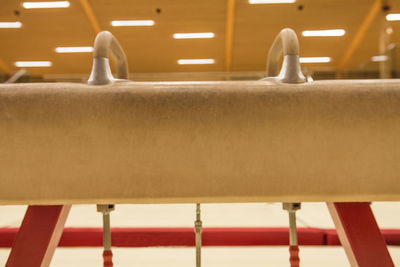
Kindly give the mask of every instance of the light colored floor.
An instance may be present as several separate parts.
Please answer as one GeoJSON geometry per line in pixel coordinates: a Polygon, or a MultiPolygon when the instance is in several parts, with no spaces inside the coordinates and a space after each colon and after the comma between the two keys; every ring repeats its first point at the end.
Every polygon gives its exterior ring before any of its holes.
{"type": "MultiPolygon", "coordinates": [[[[222,226],[264,226],[268,227],[277,226],[287,226],[287,215],[282,209],[279,203],[268,204],[262,203],[242,203],[238,204],[202,204],[202,217],[204,227],[222,226]]],[[[192,228],[195,215],[195,204],[180,204],[178,205],[117,205],[111,216],[112,226],[129,227],[187,226],[192,228]]],[[[207,267],[218,266],[228,266],[233,267],[246,266],[272,266],[277,267],[289,266],[287,247],[205,247],[203,251],[203,266],[207,267]]],[[[162,266],[194,266],[194,248],[114,248],[114,262],[116,267],[141,266],[155,267],[162,266]]],[[[79,267],[102,266],[101,248],[58,248],[55,254],[51,266],[56,267],[63,267],[70,266],[79,267]]],[[[318,267],[349,266],[344,252],[341,247],[301,247],[301,266],[318,267]]],[[[306,226],[315,227],[332,228],[333,224],[324,203],[304,203],[302,208],[298,213],[298,226],[302,227],[306,226]]],[[[101,215],[97,213],[95,205],[77,205],[73,207],[67,222],[65,226],[88,226],[97,227],[101,226],[101,215]]],[[[383,228],[400,228],[400,203],[374,203],[372,206],[379,225],[383,228]]],[[[14,227],[19,225],[26,209],[24,206],[0,206],[0,227],[14,227]]],[[[400,247],[390,247],[390,252],[396,265],[400,265],[400,247]]],[[[9,253],[9,249],[0,249],[0,265],[4,265],[9,253]]]]}
{"type": "MultiPolygon", "coordinates": [[[[282,267],[289,267],[287,247],[205,247],[202,252],[203,262],[202,266],[207,267],[282,267]]],[[[133,266],[150,267],[195,267],[195,259],[194,248],[113,248],[114,257],[113,259],[115,267],[129,267],[133,266]]],[[[341,247],[300,247],[301,267],[349,267],[344,251],[341,247]]],[[[73,249],[67,248],[58,248],[52,262],[51,267],[97,267],[102,266],[102,249],[98,248],[73,249]]],[[[400,248],[396,247],[388,247],[396,266],[400,266],[400,248]]],[[[9,249],[0,249],[0,265],[4,266],[9,253],[9,249]]]]}

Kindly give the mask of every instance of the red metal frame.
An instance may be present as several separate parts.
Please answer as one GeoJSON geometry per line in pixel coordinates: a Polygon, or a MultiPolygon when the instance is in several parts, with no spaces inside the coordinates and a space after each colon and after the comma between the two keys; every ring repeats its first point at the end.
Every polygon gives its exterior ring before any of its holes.
{"type": "MultiPolygon", "coordinates": [[[[102,228],[68,228],[63,231],[64,225],[70,210],[70,205],[64,206],[29,206],[19,230],[15,228],[6,230],[0,228],[0,236],[8,237],[0,240],[0,247],[4,247],[15,238],[6,267],[12,267],[29,266],[36,267],[49,265],[54,252],[60,241],[60,246],[102,246],[102,228]]],[[[330,212],[337,229],[337,236],[334,230],[299,228],[299,243],[305,245],[339,245],[338,236],[353,267],[393,267],[394,265],[386,246],[384,238],[376,222],[369,203],[327,203],[330,212]]],[[[194,235],[193,228],[113,228],[112,242],[114,246],[136,247],[151,246],[194,246],[194,235]]],[[[287,234],[288,228],[205,228],[203,232],[203,244],[211,246],[225,246],[284,245],[288,244],[287,234]]],[[[395,245],[399,244],[400,230],[383,230],[387,240],[395,245]]]]}
{"type": "Polygon", "coordinates": [[[29,206],[15,240],[7,262],[5,267],[19,267],[24,266],[39,267],[49,266],[51,260],[63,232],[64,225],[70,210],[71,206],[67,205],[63,206],[59,205],[60,206],[29,206]]]}
{"type": "Polygon", "coordinates": [[[327,203],[328,208],[336,227],[338,235],[342,245],[344,248],[350,263],[352,267],[394,267],[394,264],[388,251],[385,241],[377,224],[369,203],[363,202],[358,203],[327,203]]]}
{"type": "MultiPolygon", "coordinates": [[[[254,228],[214,227],[216,228],[203,228],[202,243],[203,246],[285,246],[289,245],[288,232],[288,228],[270,228],[266,227],[254,228]]],[[[142,247],[191,246],[195,246],[195,236],[193,227],[172,228],[168,227],[162,228],[112,228],[112,247],[142,247]]],[[[59,243],[59,247],[103,247],[102,234],[102,228],[80,228],[65,228],[59,243]]],[[[299,241],[301,245],[330,245],[325,243],[327,239],[326,230],[322,229],[308,228],[298,228],[299,241]]],[[[19,228],[0,228],[0,247],[10,247],[19,228]]],[[[331,233],[332,240],[337,241],[331,233]]],[[[398,236],[400,240],[400,231],[398,231],[398,236]]]]}
{"type": "MultiPolygon", "coordinates": [[[[207,227],[203,229],[203,246],[288,246],[288,228],[264,227],[241,227],[237,228],[233,227],[207,227]]],[[[175,227],[127,228],[112,228],[112,243],[113,247],[158,247],[162,246],[166,247],[183,246],[193,247],[195,243],[194,232],[193,227],[175,227]]],[[[103,247],[102,234],[102,228],[94,227],[68,227],[64,229],[58,247],[103,247]]],[[[335,229],[306,228],[298,227],[299,243],[302,246],[341,246],[339,238],[335,229]]],[[[19,228],[0,228],[0,248],[11,248],[18,232],[19,228]]],[[[382,229],[381,232],[388,245],[395,246],[400,246],[400,229],[382,229]]]]}

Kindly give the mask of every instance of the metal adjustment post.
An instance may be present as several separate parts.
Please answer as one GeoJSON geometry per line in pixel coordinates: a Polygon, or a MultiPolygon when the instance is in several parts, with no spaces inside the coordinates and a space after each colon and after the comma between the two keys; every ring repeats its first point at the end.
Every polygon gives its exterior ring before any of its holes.
{"type": "Polygon", "coordinates": [[[296,219],[296,211],[300,209],[301,207],[301,203],[283,203],[283,209],[288,211],[289,217],[289,241],[290,247],[289,245],[290,259],[290,266],[293,267],[299,267],[299,261],[300,263],[299,255],[298,240],[297,236],[296,219]]]}
{"type": "Polygon", "coordinates": [[[195,228],[196,256],[196,267],[201,267],[201,256],[202,236],[202,227],[201,214],[200,205],[198,202],[196,205],[196,220],[194,224],[195,228]]]}
{"type": "Polygon", "coordinates": [[[109,204],[107,205],[97,205],[97,211],[102,213],[103,215],[103,244],[104,248],[103,257],[103,266],[106,267],[111,267],[113,266],[112,257],[113,255],[111,249],[111,240],[110,219],[110,212],[114,210],[115,208],[114,204],[109,204]]]}

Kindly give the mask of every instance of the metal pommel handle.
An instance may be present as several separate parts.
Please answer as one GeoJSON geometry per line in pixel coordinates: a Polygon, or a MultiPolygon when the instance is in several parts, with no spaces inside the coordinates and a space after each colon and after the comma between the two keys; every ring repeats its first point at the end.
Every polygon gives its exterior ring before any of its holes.
{"type": "Polygon", "coordinates": [[[299,56],[299,44],[298,39],[296,34],[293,30],[289,28],[284,28],[278,35],[275,39],[270,49],[268,54],[267,67],[267,78],[264,80],[269,80],[286,83],[302,83],[306,81],[306,79],[303,74],[300,67],[299,56]],[[282,53],[283,55],[283,62],[280,72],[279,69],[279,65],[282,53]]]}
{"type": "Polygon", "coordinates": [[[94,44],[93,59],[93,64],[91,73],[87,84],[94,85],[103,85],[115,82],[121,80],[128,80],[128,68],[127,59],[125,54],[122,48],[116,38],[108,31],[103,31],[97,34],[94,44]],[[117,79],[114,78],[111,72],[108,56],[111,53],[115,61],[116,67],[117,79]]]}

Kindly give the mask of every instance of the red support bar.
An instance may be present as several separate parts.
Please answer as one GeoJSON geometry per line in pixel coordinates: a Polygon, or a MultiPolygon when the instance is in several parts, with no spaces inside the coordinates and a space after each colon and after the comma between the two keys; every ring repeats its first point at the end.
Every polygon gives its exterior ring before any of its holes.
{"type": "MultiPolygon", "coordinates": [[[[169,228],[153,228],[111,228],[113,247],[132,247],[187,246],[194,246],[194,237],[193,228],[188,227],[186,228],[173,227],[169,228]]],[[[206,246],[275,246],[288,245],[288,228],[275,228],[271,227],[254,228],[242,227],[238,228],[224,227],[216,228],[203,228],[203,233],[206,237],[206,246]]],[[[59,247],[102,247],[102,228],[81,227],[74,227],[72,228],[65,228],[59,243],[59,247]]],[[[302,228],[298,228],[300,245],[325,246],[340,246],[341,244],[335,229],[302,228]]],[[[19,228],[0,228],[0,248],[11,248],[19,229],[19,228]]],[[[395,246],[400,246],[400,229],[382,229],[381,232],[388,245],[395,246]]]]}
{"type": "Polygon", "coordinates": [[[53,255],[63,232],[64,225],[71,207],[70,205],[63,206],[59,205],[57,206],[29,206],[26,213],[20,228],[15,239],[7,262],[5,267],[19,267],[23,266],[36,267],[42,267],[49,266],[53,255]]]}
{"type": "Polygon", "coordinates": [[[363,203],[327,203],[328,208],[336,227],[338,236],[345,251],[352,267],[394,267],[394,264],[387,249],[385,241],[377,224],[369,203],[361,202],[363,203]]]}

